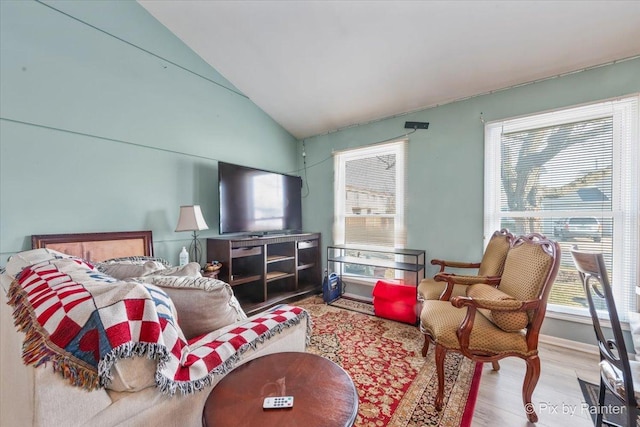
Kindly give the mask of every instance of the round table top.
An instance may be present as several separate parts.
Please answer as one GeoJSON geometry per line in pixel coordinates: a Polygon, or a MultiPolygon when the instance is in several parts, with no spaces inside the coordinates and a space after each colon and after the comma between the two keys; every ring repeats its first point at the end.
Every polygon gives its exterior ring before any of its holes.
{"type": "Polygon", "coordinates": [[[203,414],[203,425],[208,427],[255,426],[263,427],[274,426],[331,427],[354,425],[358,409],[358,395],[353,382],[349,376],[340,366],[325,358],[314,354],[299,352],[286,352],[263,356],[250,361],[230,372],[214,387],[206,401],[203,414]],[[276,396],[294,396],[293,408],[279,409],[263,409],[263,398],[276,396]]]}

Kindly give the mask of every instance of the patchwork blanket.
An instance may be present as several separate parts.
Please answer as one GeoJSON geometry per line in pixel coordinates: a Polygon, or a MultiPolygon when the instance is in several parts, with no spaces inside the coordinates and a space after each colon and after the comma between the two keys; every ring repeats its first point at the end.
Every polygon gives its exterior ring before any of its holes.
{"type": "Polygon", "coordinates": [[[215,334],[206,335],[187,341],[176,322],[176,316],[171,299],[158,287],[151,284],[132,281],[119,281],[98,271],[89,263],[79,258],[68,257],[47,260],[24,268],[9,289],[9,305],[13,306],[15,323],[26,335],[23,347],[23,359],[26,364],[41,365],[48,362],[74,385],[90,389],[107,386],[111,380],[111,368],[120,358],[143,357],[157,360],[156,385],[165,393],[173,395],[179,390],[183,394],[189,394],[211,384],[214,375],[223,374],[232,368],[243,352],[288,327],[308,317],[308,313],[300,307],[284,305],[273,308],[260,317],[247,321],[219,336],[215,334]]]}

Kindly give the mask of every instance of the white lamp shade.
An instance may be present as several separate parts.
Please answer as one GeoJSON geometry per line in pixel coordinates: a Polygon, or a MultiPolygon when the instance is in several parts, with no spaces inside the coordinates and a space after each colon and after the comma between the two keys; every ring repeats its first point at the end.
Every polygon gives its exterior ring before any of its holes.
{"type": "Polygon", "coordinates": [[[191,205],[189,206],[180,206],[180,213],[178,223],[175,232],[183,231],[189,231],[204,230],[209,229],[203,217],[201,209],[199,205],[191,205]]]}

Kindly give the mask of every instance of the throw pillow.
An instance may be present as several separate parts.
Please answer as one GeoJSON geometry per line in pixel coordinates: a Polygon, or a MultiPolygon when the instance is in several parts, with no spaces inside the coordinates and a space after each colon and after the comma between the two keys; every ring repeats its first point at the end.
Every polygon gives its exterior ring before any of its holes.
{"type": "Polygon", "coordinates": [[[136,392],[155,385],[155,374],[158,361],[140,356],[136,357],[118,360],[112,367],[110,372],[112,376],[112,382],[104,388],[118,392],[136,392]]]}
{"type": "Polygon", "coordinates": [[[172,300],[177,312],[178,323],[184,334],[188,340],[211,332],[236,322],[247,318],[239,303],[234,295],[230,285],[220,280],[204,277],[149,275],[137,279],[160,287],[172,300]]]}
{"type": "Polygon", "coordinates": [[[159,261],[146,261],[145,263],[141,264],[125,261],[121,261],[119,262],[109,262],[96,264],[96,268],[101,272],[119,280],[125,280],[150,274],[155,273],[165,268],[159,261]]]}
{"type": "Polygon", "coordinates": [[[635,359],[640,361],[640,313],[634,312],[629,312],[629,323],[632,340],[635,353],[635,359]]]}
{"type": "Polygon", "coordinates": [[[197,277],[201,277],[201,266],[196,262],[192,262],[182,266],[173,267],[157,270],[146,275],[150,274],[162,276],[176,276],[181,277],[186,276],[197,277]]]}
{"type": "Polygon", "coordinates": [[[518,311],[501,311],[500,308],[514,308],[519,306],[520,302],[511,296],[492,286],[485,284],[476,284],[468,287],[467,292],[467,296],[475,299],[481,300],[483,305],[490,310],[490,316],[486,316],[498,327],[507,332],[516,332],[526,327],[528,323],[528,317],[526,312],[518,311]]]}

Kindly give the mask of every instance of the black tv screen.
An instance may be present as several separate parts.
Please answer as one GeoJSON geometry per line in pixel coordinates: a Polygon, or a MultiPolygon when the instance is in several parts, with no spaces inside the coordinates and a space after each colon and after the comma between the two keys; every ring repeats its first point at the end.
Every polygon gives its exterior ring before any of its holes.
{"type": "Polygon", "coordinates": [[[297,232],[302,230],[301,195],[302,181],[300,177],[252,168],[223,162],[218,162],[220,220],[219,229],[220,233],[243,233],[260,234],[277,231],[297,232]]]}

